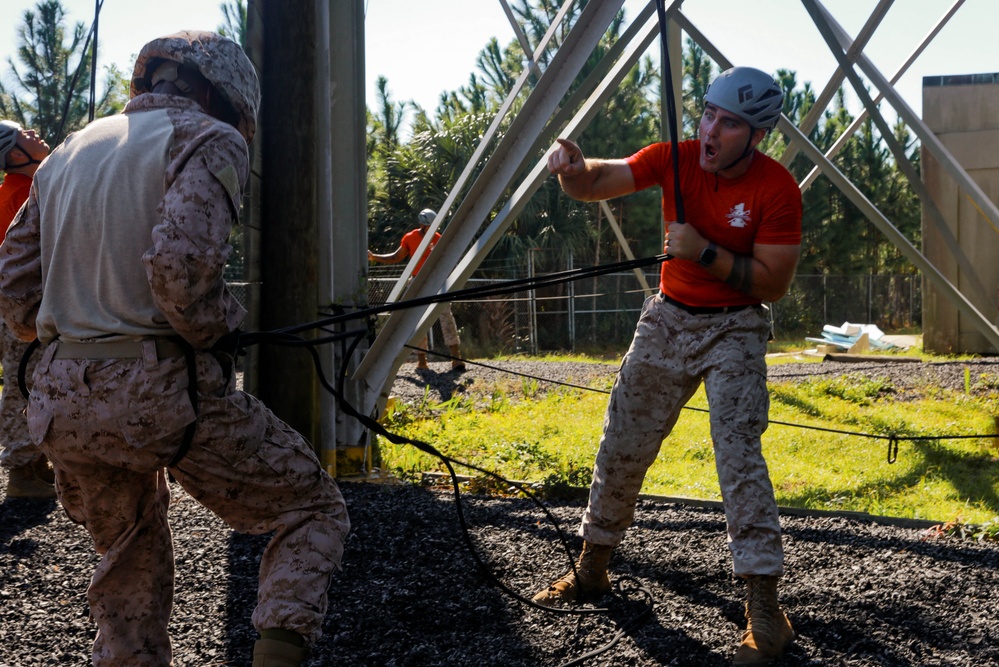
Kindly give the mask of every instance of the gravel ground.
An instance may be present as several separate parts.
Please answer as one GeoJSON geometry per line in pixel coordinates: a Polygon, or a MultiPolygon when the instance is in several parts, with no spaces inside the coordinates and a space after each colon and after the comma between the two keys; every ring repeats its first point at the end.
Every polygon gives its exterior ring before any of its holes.
{"type": "MultiPolygon", "coordinates": [[[[646,667],[661,665],[704,666],[727,665],[742,627],[742,590],[733,579],[720,510],[643,499],[634,526],[612,561],[612,578],[641,587],[651,597],[651,615],[636,626],[633,622],[647,608],[635,591],[606,600],[607,611],[580,616],[534,610],[491,585],[464,542],[452,494],[416,486],[342,482],[353,524],[342,571],[332,583],[324,636],[309,666],[421,667],[440,666],[552,667],[566,664],[611,641],[621,627],[630,628],[616,645],[583,665],[646,667]]],[[[994,599],[999,588],[999,545],[939,537],[933,531],[847,517],[782,515],[788,569],[781,595],[799,637],[781,665],[834,666],[999,666],[999,626],[994,599]]],[[[0,667],[87,665],[93,631],[84,592],[96,561],[89,538],[53,503],[4,499],[0,507],[0,667]]],[[[266,538],[236,535],[177,488],[170,518],[174,529],[178,584],[172,623],[176,667],[247,666],[255,634],[249,622],[260,555],[266,538]]],[[[474,550],[505,585],[526,598],[568,568],[568,557],[560,549],[555,529],[529,500],[461,496],[474,550]]],[[[423,400],[414,377],[441,384],[441,397],[486,375],[474,366],[464,373],[450,373],[448,364],[433,364],[429,374],[405,365],[393,392],[405,400],[423,400]]],[[[964,385],[963,361],[958,366],[899,363],[898,382],[964,385]]],[[[539,376],[606,386],[615,369],[544,366],[516,366],[539,376]]],[[[547,503],[575,550],[580,499],[547,503]]],[[[973,366],[971,375],[997,373],[998,363],[973,366]]],[[[782,375],[799,375],[801,371],[774,367],[782,375]]]]}

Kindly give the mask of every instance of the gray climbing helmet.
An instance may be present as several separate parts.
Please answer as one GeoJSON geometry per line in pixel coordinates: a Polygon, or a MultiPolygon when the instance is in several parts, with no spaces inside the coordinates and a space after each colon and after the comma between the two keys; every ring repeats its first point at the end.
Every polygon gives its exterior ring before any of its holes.
{"type": "Polygon", "coordinates": [[[763,71],[749,67],[733,67],[719,74],[710,84],[704,97],[704,101],[735,114],[747,121],[752,128],[774,129],[781,113],[783,102],[783,92],[773,77],[763,71]]]}
{"type": "Polygon", "coordinates": [[[437,215],[437,213],[433,210],[428,208],[423,210],[419,213],[418,218],[419,224],[424,225],[429,225],[433,222],[437,215]]]}
{"type": "Polygon", "coordinates": [[[8,120],[2,120],[0,123],[0,170],[5,170],[7,165],[7,157],[10,151],[15,147],[22,128],[18,123],[8,120]]]}

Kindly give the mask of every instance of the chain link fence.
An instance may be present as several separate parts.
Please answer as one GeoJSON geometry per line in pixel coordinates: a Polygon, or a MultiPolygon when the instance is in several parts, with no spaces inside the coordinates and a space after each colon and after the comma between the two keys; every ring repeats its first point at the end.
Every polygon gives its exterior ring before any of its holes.
{"type": "MultiPolygon", "coordinates": [[[[553,352],[608,353],[619,354],[629,345],[646,295],[634,272],[628,271],[470,301],[456,301],[451,305],[462,339],[462,356],[469,357],[522,353],[535,355],[553,352]]],[[[847,276],[797,275],[787,296],[771,305],[775,337],[782,340],[821,335],[823,324],[840,325],[845,322],[876,325],[887,333],[918,330],[921,325],[921,281],[918,274],[906,275],[861,275],[847,276]]],[[[369,305],[383,305],[403,269],[397,266],[372,266],[369,275],[369,305]]],[[[532,267],[527,266],[501,273],[495,270],[478,272],[469,279],[466,288],[496,284],[532,276],[532,267]]],[[[437,322],[429,333],[431,350],[447,353],[437,322]]],[[[658,271],[645,271],[646,282],[657,291],[658,271]]]]}

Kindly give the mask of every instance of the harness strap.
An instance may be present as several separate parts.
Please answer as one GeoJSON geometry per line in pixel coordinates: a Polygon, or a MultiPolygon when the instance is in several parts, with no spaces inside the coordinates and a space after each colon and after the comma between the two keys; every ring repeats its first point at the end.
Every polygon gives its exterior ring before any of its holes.
{"type": "Polygon", "coordinates": [[[192,345],[182,338],[177,336],[176,343],[182,349],[186,363],[188,378],[188,394],[196,419],[187,425],[181,446],[169,464],[170,468],[175,467],[187,454],[191,446],[197,425],[197,417],[199,409],[197,386],[196,352],[192,345]]]}
{"type": "Polygon", "coordinates": [[[30,398],[30,393],[27,388],[26,379],[27,366],[29,360],[32,355],[41,345],[40,341],[36,337],[28,346],[23,354],[18,366],[17,375],[18,389],[26,401],[30,398]]]}

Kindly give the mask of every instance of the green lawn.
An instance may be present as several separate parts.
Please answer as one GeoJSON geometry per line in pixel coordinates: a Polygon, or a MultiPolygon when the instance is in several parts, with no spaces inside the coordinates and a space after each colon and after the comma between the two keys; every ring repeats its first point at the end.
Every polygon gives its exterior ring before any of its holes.
{"type": "MultiPolygon", "coordinates": [[[[957,393],[928,389],[919,400],[895,400],[885,382],[850,376],[793,383],[771,383],[771,425],[762,442],[780,506],[828,510],[862,511],[877,515],[985,525],[999,524],[999,438],[941,439],[937,436],[966,436],[995,433],[999,402],[999,378],[983,378],[984,392],[957,393]],[[889,436],[898,436],[896,461],[888,463],[889,436]]],[[[388,417],[389,430],[430,443],[454,458],[488,469],[506,478],[534,482],[547,487],[560,484],[582,487],[588,486],[608,396],[604,393],[562,388],[538,397],[527,383],[518,392],[492,388],[489,394],[455,399],[445,404],[404,408],[388,417]]],[[[646,477],[643,493],[720,500],[706,413],[687,409],[646,477]]],[[[410,446],[379,442],[382,467],[404,478],[414,478],[424,471],[444,471],[442,463],[410,446]]],[[[706,399],[701,389],[687,407],[706,408],[706,399]]],[[[476,474],[459,468],[459,474],[476,474]]]]}

